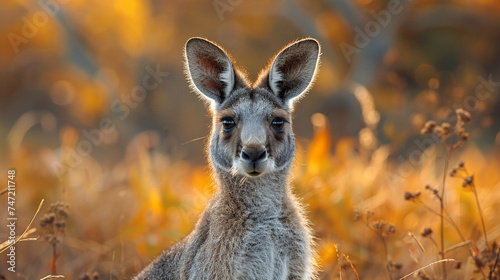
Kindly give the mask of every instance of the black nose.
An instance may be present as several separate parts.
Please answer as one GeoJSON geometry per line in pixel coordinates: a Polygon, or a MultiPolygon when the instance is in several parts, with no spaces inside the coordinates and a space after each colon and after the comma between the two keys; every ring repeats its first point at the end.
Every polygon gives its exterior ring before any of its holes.
{"type": "Polygon", "coordinates": [[[261,149],[257,148],[246,148],[242,150],[241,154],[241,158],[245,160],[255,162],[265,159],[267,155],[266,149],[264,148],[261,149]]]}

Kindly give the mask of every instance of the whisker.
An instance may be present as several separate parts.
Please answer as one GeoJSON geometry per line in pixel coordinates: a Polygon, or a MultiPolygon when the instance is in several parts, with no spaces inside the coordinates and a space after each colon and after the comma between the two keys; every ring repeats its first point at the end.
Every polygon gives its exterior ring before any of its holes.
{"type": "Polygon", "coordinates": [[[193,139],[181,144],[181,145],[185,145],[196,141],[204,139],[210,137],[208,136],[209,135],[193,139]]]}

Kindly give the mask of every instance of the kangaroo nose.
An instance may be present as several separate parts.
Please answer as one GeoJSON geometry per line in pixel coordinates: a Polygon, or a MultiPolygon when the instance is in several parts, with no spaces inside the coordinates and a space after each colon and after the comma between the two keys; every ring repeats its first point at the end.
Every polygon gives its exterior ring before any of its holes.
{"type": "Polygon", "coordinates": [[[266,149],[264,148],[261,149],[257,148],[243,148],[241,154],[241,158],[248,161],[257,162],[266,158],[267,154],[266,149]]]}

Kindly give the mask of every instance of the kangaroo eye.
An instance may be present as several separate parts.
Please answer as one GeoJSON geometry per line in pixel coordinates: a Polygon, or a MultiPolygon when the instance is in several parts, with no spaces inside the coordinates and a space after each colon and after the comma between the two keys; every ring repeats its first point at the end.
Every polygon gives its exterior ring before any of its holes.
{"type": "Polygon", "coordinates": [[[278,132],[283,132],[284,130],[284,126],[285,122],[288,122],[284,119],[279,117],[275,118],[274,118],[271,124],[271,127],[278,132]]]}
{"type": "Polygon", "coordinates": [[[228,132],[232,130],[236,127],[236,124],[233,118],[229,117],[223,117],[221,120],[223,127],[223,131],[228,132]]]}

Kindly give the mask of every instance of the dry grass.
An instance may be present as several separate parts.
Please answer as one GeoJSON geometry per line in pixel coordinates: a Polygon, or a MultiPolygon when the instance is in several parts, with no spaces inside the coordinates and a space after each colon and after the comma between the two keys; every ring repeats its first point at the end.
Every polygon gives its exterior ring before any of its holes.
{"type": "MultiPolygon", "coordinates": [[[[331,137],[326,120],[317,115],[314,122],[316,136],[307,144],[299,144],[292,186],[305,205],[318,242],[317,249],[322,270],[321,279],[401,279],[415,277],[419,279],[443,279],[446,271],[447,279],[498,279],[498,244],[500,229],[494,213],[500,213],[499,191],[500,169],[499,150],[484,154],[470,141],[453,149],[453,154],[439,142],[423,151],[420,163],[411,165],[413,172],[401,172],[401,168],[411,162],[398,162],[391,158],[391,146],[372,143],[363,146],[355,139],[340,139],[331,153],[331,137]],[[445,189],[441,186],[446,165],[452,166],[453,179],[447,181],[445,189]]],[[[63,234],[59,234],[55,259],[54,247],[43,243],[47,238],[16,244],[19,263],[18,279],[39,279],[50,274],[57,260],[57,274],[72,279],[92,275],[106,279],[125,279],[138,271],[160,252],[190,232],[199,215],[213,192],[213,185],[208,167],[174,160],[154,147],[155,132],[142,132],[129,146],[124,160],[113,166],[100,166],[92,157],[88,157],[59,180],[49,168],[51,160],[57,160],[57,153],[47,149],[35,150],[22,146],[10,154],[6,163],[17,168],[19,192],[18,211],[20,228],[28,223],[36,209],[37,201],[43,198],[52,203],[59,200],[69,204],[68,215],[63,234]]],[[[50,212],[49,207],[43,207],[41,212],[50,212]]],[[[38,229],[35,235],[43,235],[38,229]]]]}

